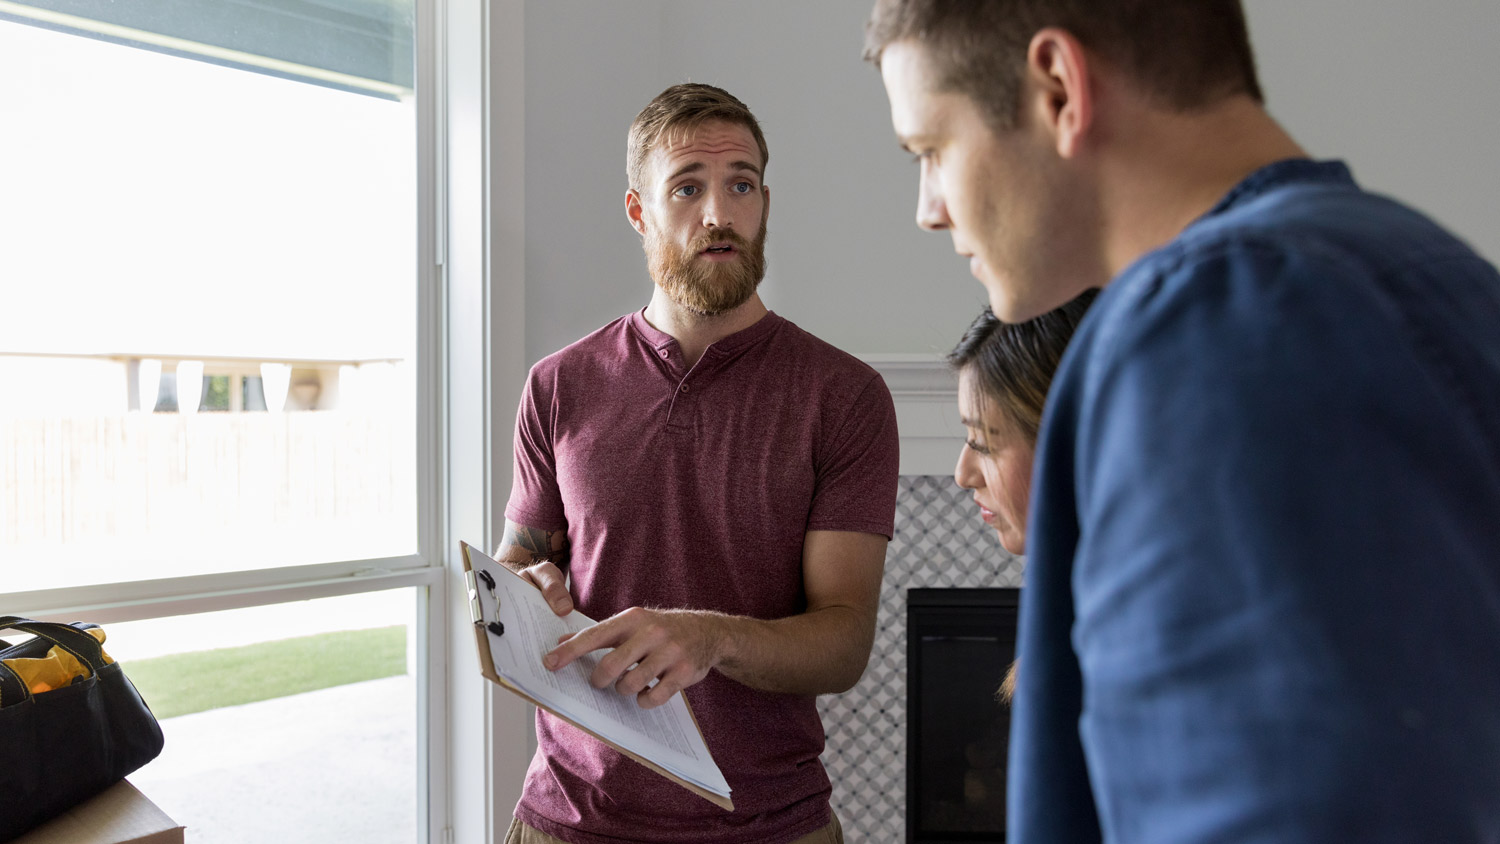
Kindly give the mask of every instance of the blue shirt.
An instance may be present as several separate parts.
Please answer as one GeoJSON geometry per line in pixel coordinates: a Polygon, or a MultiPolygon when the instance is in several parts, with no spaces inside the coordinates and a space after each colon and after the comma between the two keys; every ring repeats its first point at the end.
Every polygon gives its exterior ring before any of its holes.
{"type": "Polygon", "coordinates": [[[1260,169],[1172,242],[1138,260],[1105,289],[1080,327],[1057,375],[1039,439],[1019,644],[1021,672],[1012,728],[1009,815],[1011,844],[1105,841],[1135,844],[1328,844],[1332,842],[1500,842],[1500,276],[1468,247],[1417,212],[1359,189],[1341,163],[1288,160],[1260,169]]]}

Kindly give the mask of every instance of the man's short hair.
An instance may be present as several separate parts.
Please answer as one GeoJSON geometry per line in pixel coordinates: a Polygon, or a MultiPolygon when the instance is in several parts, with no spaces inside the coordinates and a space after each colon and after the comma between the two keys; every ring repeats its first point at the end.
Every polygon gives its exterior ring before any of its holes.
{"type": "Polygon", "coordinates": [[[1018,127],[1022,78],[1031,38],[1040,29],[1054,25],[1073,34],[1082,45],[1130,76],[1141,91],[1165,107],[1185,112],[1241,93],[1263,102],[1240,0],[877,0],[866,27],[865,58],[878,66],[886,46],[909,38],[921,43],[938,76],[940,89],[968,95],[977,103],[993,128],[1003,131],[1018,127]]]}
{"type": "Polygon", "coordinates": [[[629,187],[637,191],[641,190],[647,159],[663,139],[675,134],[690,132],[707,123],[720,122],[743,126],[750,131],[760,152],[762,179],[768,159],[768,149],[758,121],[745,104],[721,88],[699,83],[685,83],[669,87],[650,102],[634,119],[628,134],[627,171],[629,187]]]}

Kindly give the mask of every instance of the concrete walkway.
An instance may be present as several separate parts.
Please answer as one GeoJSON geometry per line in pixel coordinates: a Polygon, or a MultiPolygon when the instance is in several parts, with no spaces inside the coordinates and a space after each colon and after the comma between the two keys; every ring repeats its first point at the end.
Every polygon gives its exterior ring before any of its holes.
{"type": "Polygon", "coordinates": [[[186,829],[186,840],[192,844],[413,844],[417,839],[416,725],[413,677],[404,675],[177,717],[161,721],[166,740],[163,755],[128,778],[145,794],[186,829]]]}

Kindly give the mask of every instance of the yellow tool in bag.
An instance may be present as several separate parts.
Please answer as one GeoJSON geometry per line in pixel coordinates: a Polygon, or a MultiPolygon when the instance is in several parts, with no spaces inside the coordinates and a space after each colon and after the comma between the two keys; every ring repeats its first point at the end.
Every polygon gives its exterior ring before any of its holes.
{"type": "Polygon", "coordinates": [[[17,630],[35,637],[21,642],[0,642],[0,841],[10,840],[99,793],[158,756],[165,741],[160,726],[120,665],[103,651],[104,632],[95,625],[79,622],[65,624],[0,615],[0,631],[17,630]]]}
{"type": "MultiPolygon", "coordinates": [[[[55,644],[43,658],[16,658],[3,660],[4,664],[12,669],[33,695],[39,694],[69,685],[77,679],[85,679],[92,675],[92,671],[72,654],[55,644]]],[[[102,644],[106,637],[103,629],[95,627],[85,631],[102,644]]],[[[115,661],[101,649],[100,654],[107,665],[115,661]]]]}

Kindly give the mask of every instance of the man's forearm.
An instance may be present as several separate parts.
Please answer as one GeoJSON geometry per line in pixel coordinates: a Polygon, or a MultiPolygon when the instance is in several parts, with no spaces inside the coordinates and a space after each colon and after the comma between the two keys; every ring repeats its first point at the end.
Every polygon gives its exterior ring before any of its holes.
{"type": "Polygon", "coordinates": [[[829,606],[784,619],[768,620],[692,611],[711,631],[707,639],[714,647],[714,666],[720,673],[753,688],[776,693],[813,695],[845,692],[859,680],[867,664],[873,640],[874,620],[865,612],[846,606],[829,606]]]}
{"type": "Polygon", "coordinates": [[[518,525],[507,521],[504,533],[496,550],[496,560],[517,572],[542,562],[551,562],[561,570],[566,569],[570,556],[566,530],[544,530],[518,525]]]}
{"type": "Polygon", "coordinates": [[[886,538],[880,535],[850,532],[810,531],[804,543],[804,587],[809,609],[798,615],[771,621],[706,611],[630,607],[563,641],[543,658],[547,669],[558,670],[589,653],[606,650],[589,675],[596,689],[613,685],[620,693],[637,696],[643,707],[661,706],[675,693],[701,681],[711,669],[750,687],[765,691],[808,696],[846,691],[857,682],[867,664],[874,633],[886,538]]]}

